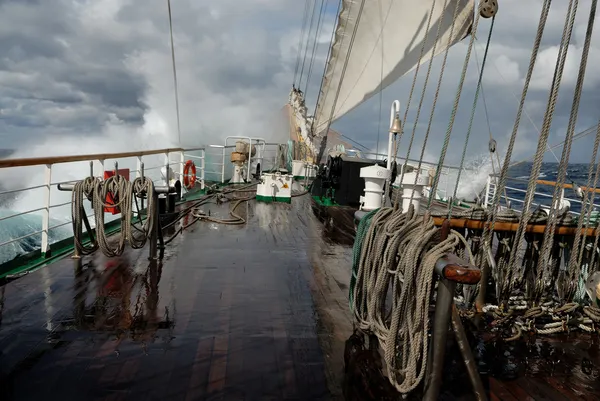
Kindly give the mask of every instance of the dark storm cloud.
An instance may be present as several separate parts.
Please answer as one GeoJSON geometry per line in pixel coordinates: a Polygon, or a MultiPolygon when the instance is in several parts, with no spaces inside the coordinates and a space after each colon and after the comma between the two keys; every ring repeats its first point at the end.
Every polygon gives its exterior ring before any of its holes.
{"type": "MultiPolygon", "coordinates": [[[[176,134],[168,18],[165,0],[98,0],[92,1],[46,0],[42,1],[0,0],[0,141],[17,146],[24,141],[55,136],[99,135],[112,126],[176,134]]],[[[262,136],[271,129],[266,122],[285,104],[293,78],[304,3],[291,0],[189,0],[172,2],[180,100],[182,137],[193,145],[220,142],[225,131],[262,136]]],[[[488,109],[489,127],[480,95],[469,145],[469,154],[486,153],[490,130],[502,151],[512,130],[521,90],[541,7],[541,1],[506,0],[501,3],[485,73],[484,88],[488,109]]],[[[397,98],[405,108],[412,80],[411,72],[385,90],[382,97],[376,96],[334,124],[334,128],[370,147],[376,144],[379,130],[381,143],[385,143],[390,103],[397,98]]],[[[540,79],[532,84],[527,103],[528,114],[540,128],[545,108],[548,84],[545,80],[552,71],[552,48],[559,42],[567,2],[554,2],[540,53],[540,79]]],[[[468,39],[451,50],[426,152],[437,157],[448,124],[468,39]]],[[[552,131],[551,143],[560,140],[568,122],[574,77],[582,43],[589,0],[581,0],[574,38],[573,61],[565,71],[565,93],[560,96],[552,131]]],[[[477,70],[474,53],[452,134],[448,163],[458,161],[465,138],[477,80],[477,70]]],[[[592,125],[600,116],[599,75],[593,67],[599,63],[598,43],[594,42],[596,58],[591,58],[579,118],[578,129],[592,125]]],[[[307,93],[308,106],[312,109],[317,97],[332,27],[335,17],[329,13],[322,30],[307,93]]],[[[412,156],[418,156],[428,122],[441,59],[436,58],[415,136],[412,156]]],[[[520,126],[518,151],[524,156],[534,151],[538,134],[525,115],[520,126]]],[[[407,120],[400,153],[404,155],[415,119],[424,73],[422,68],[407,120]]],[[[477,55],[481,61],[490,20],[482,21],[478,37],[477,55]]],[[[310,53],[301,82],[303,91],[310,66],[310,53]]],[[[574,152],[584,152],[584,147],[574,147],[574,152]]]]}

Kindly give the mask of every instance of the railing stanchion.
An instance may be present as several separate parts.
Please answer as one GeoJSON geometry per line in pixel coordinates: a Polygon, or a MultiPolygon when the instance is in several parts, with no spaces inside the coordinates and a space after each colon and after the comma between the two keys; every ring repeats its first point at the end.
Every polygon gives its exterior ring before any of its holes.
{"type": "Polygon", "coordinates": [[[224,175],[225,173],[225,147],[223,147],[222,150],[222,155],[221,174],[221,183],[223,184],[225,181],[224,175]]]}
{"type": "Polygon", "coordinates": [[[204,149],[202,149],[201,152],[201,158],[202,156],[201,163],[201,189],[202,191],[205,187],[205,167],[206,153],[204,149]]]}
{"type": "Polygon", "coordinates": [[[44,180],[44,209],[42,215],[42,231],[41,248],[41,252],[44,257],[49,257],[51,253],[50,251],[49,244],[50,208],[51,196],[52,169],[52,165],[46,163],[45,167],[44,180]]]}
{"type": "Polygon", "coordinates": [[[179,165],[178,178],[183,185],[183,176],[185,161],[185,155],[183,151],[180,151],[179,154],[180,158],[179,159],[179,165]]]}

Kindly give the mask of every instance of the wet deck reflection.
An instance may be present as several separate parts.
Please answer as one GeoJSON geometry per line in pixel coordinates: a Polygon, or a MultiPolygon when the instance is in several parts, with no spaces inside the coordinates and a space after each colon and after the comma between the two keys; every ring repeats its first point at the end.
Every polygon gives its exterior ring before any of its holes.
{"type": "MultiPolygon", "coordinates": [[[[320,326],[311,290],[314,286],[310,251],[322,241],[319,226],[310,213],[306,213],[307,203],[302,201],[292,205],[247,204],[236,211],[249,219],[249,225],[227,226],[202,221],[181,234],[167,250],[164,264],[148,264],[146,251],[132,252],[113,260],[85,260],[81,272],[75,273],[72,260],[67,259],[4,286],[3,319],[0,328],[0,389],[3,400],[33,400],[52,394],[52,398],[67,400],[110,399],[152,399],[161,400],[242,399],[279,400],[330,399],[324,354],[319,343],[320,326]]],[[[226,217],[228,205],[203,205],[212,215],[226,217]]]]}
{"type": "MultiPolygon", "coordinates": [[[[347,364],[346,341],[354,333],[348,306],[348,287],[352,254],[348,241],[355,233],[347,218],[323,224],[313,215],[310,197],[294,198],[292,205],[247,202],[235,211],[249,222],[239,227],[198,221],[169,244],[162,263],[148,263],[146,250],[128,251],[120,258],[109,260],[103,258],[85,259],[81,271],[75,271],[73,261],[66,259],[0,287],[0,400],[62,399],[67,400],[342,400],[398,399],[380,379],[378,367],[369,361],[368,349],[360,358],[362,369],[347,364]]],[[[479,334],[469,336],[492,400],[539,400],[595,399],[599,391],[600,344],[596,335],[552,337],[530,342],[500,343],[479,334]]],[[[443,399],[473,399],[457,349],[449,342],[443,399]]],[[[232,204],[204,204],[203,211],[211,216],[226,217],[232,204]]]]}

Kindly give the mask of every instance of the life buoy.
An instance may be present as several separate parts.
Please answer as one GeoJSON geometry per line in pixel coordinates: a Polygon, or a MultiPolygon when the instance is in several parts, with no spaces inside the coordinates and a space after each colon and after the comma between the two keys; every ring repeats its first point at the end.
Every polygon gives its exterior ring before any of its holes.
{"type": "Polygon", "coordinates": [[[193,188],[196,182],[197,177],[196,174],[196,167],[193,161],[192,160],[188,160],[185,164],[183,172],[183,179],[184,187],[189,190],[193,188]]]}

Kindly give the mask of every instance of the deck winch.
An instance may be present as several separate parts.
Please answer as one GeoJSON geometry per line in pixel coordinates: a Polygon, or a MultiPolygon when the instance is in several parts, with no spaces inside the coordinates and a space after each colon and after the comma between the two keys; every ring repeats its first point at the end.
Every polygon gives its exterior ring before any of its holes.
{"type": "Polygon", "coordinates": [[[376,164],[366,167],[360,168],[360,177],[364,179],[365,183],[364,191],[365,195],[360,197],[361,210],[370,211],[380,208],[382,205],[384,190],[386,180],[390,178],[391,174],[390,170],[381,166],[376,164]]]}
{"type": "Polygon", "coordinates": [[[261,180],[257,187],[256,200],[264,202],[274,202],[291,203],[291,188],[293,180],[293,176],[289,174],[286,174],[279,172],[273,173],[263,173],[261,176],[261,180]]]}
{"type": "Polygon", "coordinates": [[[235,145],[235,151],[231,153],[230,161],[234,166],[234,172],[230,183],[234,184],[247,182],[249,171],[250,159],[256,155],[256,145],[249,146],[251,145],[244,141],[237,141],[235,145]]]}
{"type": "Polygon", "coordinates": [[[428,187],[431,187],[433,179],[433,171],[425,168],[417,169],[417,167],[408,164],[400,166],[400,171],[394,184],[395,187],[400,187],[402,200],[402,211],[407,212],[411,204],[412,204],[417,214],[420,208],[420,201],[423,195],[423,191],[428,187]],[[404,169],[404,174],[401,173],[404,169]]]}

